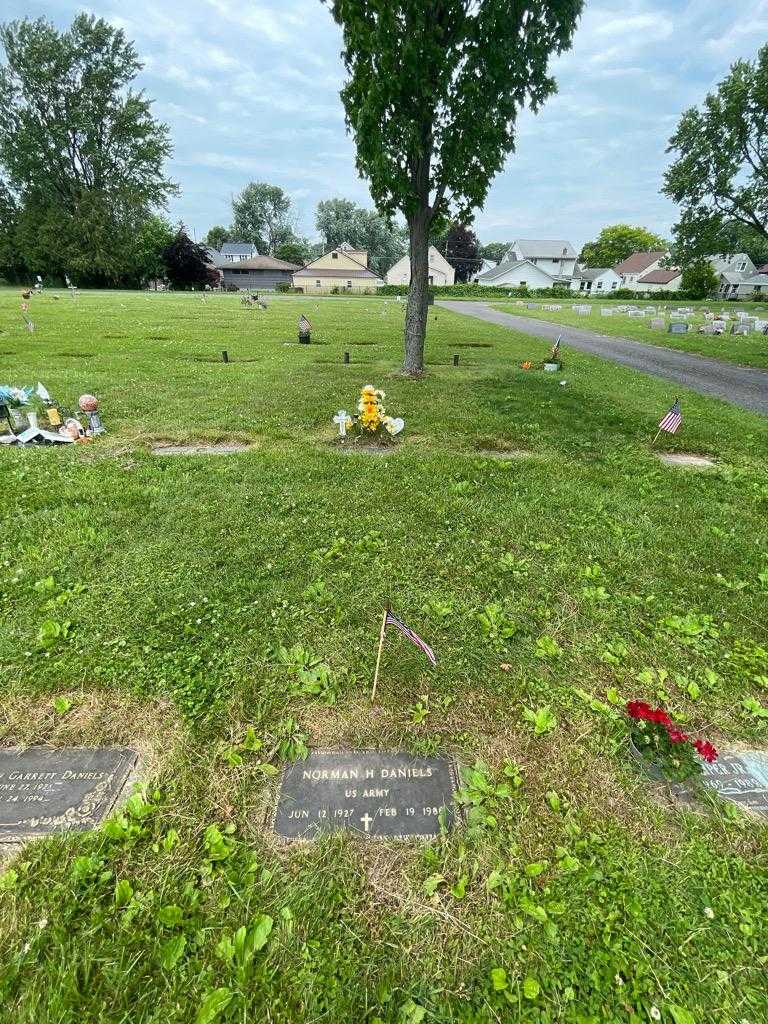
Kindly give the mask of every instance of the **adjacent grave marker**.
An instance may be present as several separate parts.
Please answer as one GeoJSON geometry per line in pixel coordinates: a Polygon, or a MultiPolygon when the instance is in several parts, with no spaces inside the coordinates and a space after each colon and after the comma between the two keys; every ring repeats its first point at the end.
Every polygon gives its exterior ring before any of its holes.
{"type": "Polygon", "coordinates": [[[703,782],[707,787],[717,792],[719,796],[768,819],[768,754],[755,750],[741,752],[737,751],[722,752],[715,763],[704,765],[703,782]]]}
{"type": "Polygon", "coordinates": [[[325,832],[346,829],[364,838],[400,839],[437,836],[442,823],[449,829],[457,818],[452,798],[458,784],[455,763],[447,757],[421,758],[402,751],[386,752],[364,751],[314,751],[304,760],[293,763],[284,770],[273,822],[275,833],[288,840],[312,839],[325,832]]]}
{"type": "Polygon", "coordinates": [[[81,831],[93,828],[106,816],[123,788],[138,756],[134,750],[117,748],[66,748],[32,747],[24,750],[16,748],[0,750],[0,842],[17,842],[21,839],[68,831],[81,831]]]}

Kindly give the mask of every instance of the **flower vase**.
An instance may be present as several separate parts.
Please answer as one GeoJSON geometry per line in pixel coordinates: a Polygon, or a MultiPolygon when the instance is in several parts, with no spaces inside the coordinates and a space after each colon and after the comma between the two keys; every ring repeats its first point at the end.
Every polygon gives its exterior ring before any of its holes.
{"type": "Polygon", "coordinates": [[[658,764],[647,758],[634,742],[630,734],[628,741],[630,754],[637,764],[640,769],[646,776],[655,781],[667,781],[666,777],[658,764]]]}
{"type": "Polygon", "coordinates": [[[29,427],[36,430],[38,429],[38,413],[35,411],[29,411],[27,415],[27,419],[29,424],[29,427]]]}
{"type": "Polygon", "coordinates": [[[26,418],[20,408],[14,407],[10,407],[9,412],[14,429],[18,431],[23,430],[26,426],[27,422],[26,418]]]}

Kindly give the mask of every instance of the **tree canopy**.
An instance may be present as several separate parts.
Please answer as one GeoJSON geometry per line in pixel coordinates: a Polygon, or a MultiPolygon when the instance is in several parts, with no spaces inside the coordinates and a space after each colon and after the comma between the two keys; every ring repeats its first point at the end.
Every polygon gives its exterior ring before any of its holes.
{"type": "Polygon", "coordinates": [[[203,242],[214,250],[219,251],[224,243],[236,240],[232,236],[230,229],[220,225],[215,225],[209,229],[203,242]]]}
{"type": "Polygon", "coordinates": [[[318,202],[316,213],[316,227],[321,236],[326,251],[333,249],[346,242],[355,248],[367,250],[369,257],[369,265],[377,272],[383,274],[402,256],[405,248],[405,239],[402,230],[391,226],[386,219],[374,210],[366,209],[345,198],[333,198],[318,202]]]}
{"type": "Polygon", "coordinates": [[[274,255],[278,246],[292,238],[294,219],[292,214],[290,198],[281,187],[262,182],[250,182],[232,201],[233,220],[230,230],[232,240],[251,242],[261,255],[274,255]]]}
{"type": "Polygon", "coordinates": [[[547,67],[551,55],[569,48],[583,0],[448,0],[325,0],[343,31],[343,59],[349,77],[341,93],[348,125],[356,141],[358,170],[368,181],[376,207],[388,218],[402,212],[409,227],[411,278],[406,316],[405,373],[422,373],[427,306],[428,240],[433,221],[466,222],[485,200],[491,179],[503,166],[506,155],[514,149],[516,119],[524,104],[536,111],[556,87],[547,67]]]}
{"type": "Polygon", "coordinates": [[[627,258],[635,252],[666,251],[669,246],[666,240],[645,228],[621,223],[603,228],[596,240],[585,244],[579,258],[589,268],[610,268],[627,258]]]}
{"type": "Polygon", "coordinates": [[[208,255],[204,246],[190,239],[183,225],[180,225],[173,239],[163,251],[162,256],[167,278],[174,288],[183,289],[203,288],[207,284],[214,285],[218,283],[219,275],[208,263],[208,255]]]}
{"type": "Polygon", "coordinates": [[[479,254],[482,259],[488,260],[498,264],[503,261],[510,247],[510,242],[491,242],[480,246],[479,254]]]}
{"type": "Polygon", "coordinates": [[[479,245],[476,235],[464,225],[452,224],[434,241],[436,247],[454,269],[456,282],[467,282],[472,275],[482,267],[482,260],[479,255],[479,245]]]}
{"type": "Polygon", "coordinates": [[[696,300],[705,298],[717,290],[718,282],[718,277],[710,262],[702,258],[687,265],[682,272],[681,287],[688,297],[696,300]]]}
{"type": "Polygon", "coordinates": [[[0,163],[19,211],[14,240],[29,268],[116,280],[130,263],[136,234],[150,212],[163,205],[176,188],[164,175],[164,164],[171,151],[168,128],[152,117],[150,100],[130,87],[141,67],[133,44],[126,40],[123,32],[102,20],[82,13],[62,32],[44,19],[15,21],[0,26],[0,35],[7,61],[0,69],[0,163]]]}
{"type": "Polygon", "coordinates": [[[729,73],[705,99],[701,108],[693,107],[683,113],[667,150],[676,156],[665,174],[663,192],[681,206],[681,217],[674,229],[677,255],[682,261],[721,251],[719,238],[728,222],[741,225],[760,238],[768,239],[768,47],[767,43],[759,50],[755,61],[740,60],[732,65],[729,73]]]}

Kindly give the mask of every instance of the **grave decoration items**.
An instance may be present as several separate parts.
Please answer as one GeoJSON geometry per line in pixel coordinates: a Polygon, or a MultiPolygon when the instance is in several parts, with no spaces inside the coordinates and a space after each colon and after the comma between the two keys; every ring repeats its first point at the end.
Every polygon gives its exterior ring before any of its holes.
{"type": "Polygon", "coordinates": [[[311,338],[312,324],[306,316],[302,314],[299,318],[298,325],[298,339],[300,344],[310,344],[311,338]]]}
{"type": "Polygon", "coordinates": [[[11,432],[0,434],[3,444],[16,445],[40,445],[68,443],[80,440],[86,440],[106,432],[98,413],[98,401],[93,395],[82,395],[80,401],[80,409],[88,418],[87,430],[77,417],[65,415],[41,382],[34,388],[30,386],[22,387],[0,386],[0,430],[4,418],[7,422],[11,432]]]}
{"type": "Polygon", "coordinates": [[[717,759],[718,751],[709,741],[699,738],[694,739],[674,725],[670,716],[663,708],[653,708],[647,703],[635,700],[627,703],[626,710],[630,723],[630,749],[649,775],[675,782],[680,782],[702,774],[704,762],[712,763],[717,759]]]}
{"type": "Polygon", "coordinates": [[[550,356],[543,364],[546,371],[552,372],[559,371],[562,367],[562,361],[560,357],[560,350],[562,335],[559,335],[552,347],[550,356]]]}
{"type": "Polygon", "coordinates": [[[393,444],[395,438],[404,428],[404,419],[388,416],[384,406],[385,392],[370,385],[365,385],[360,392],[357,415],[351,417],[342,409],[332,419],[339,427],[340,438],[345,439],[349,434],[357,441],[366,441],[381,445],[393,444]]]}
{"type": "Polygon", "coordinates": [[[96,436],[106,432],[98,412],[99,402],[95,396],[88,394],[80,395],[79,402],[79,406],[82,412],[87,416],[90,436],[96,436]]]}

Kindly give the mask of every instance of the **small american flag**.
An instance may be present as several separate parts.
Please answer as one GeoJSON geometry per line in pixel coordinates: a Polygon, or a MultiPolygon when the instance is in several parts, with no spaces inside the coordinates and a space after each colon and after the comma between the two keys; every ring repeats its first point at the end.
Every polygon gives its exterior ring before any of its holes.
{"type": "Polygon", "coordinates": [[[306,316],[302,314],[299,319],[298,325],[300,333],[307,333],[311,332],[312,328],[311,323],[306,316]]]}
{"type": "Polygon", "coordinates": [[[559,357],[560,347],[562,336],[563,335],[559,335],[556,340],[552,348],[551,353],[553,358],[556,359],[559,357]]]}
{"type": "Polygon", "coordinates": [[[673,434],[677,432],[682,422],[682,415],[679,401],[677,398],[674,404],[659,424],[659,429],[673,434]]]}
{"type": "Polygon", "coordinates": [[[409,639],[424,652],[430,662],[434,667],[436,664],[436,658],[434,653],[430,646],[423,640],[399,618],[388,609],[384,626],[393,625],[398,629],[409,639]]]}

